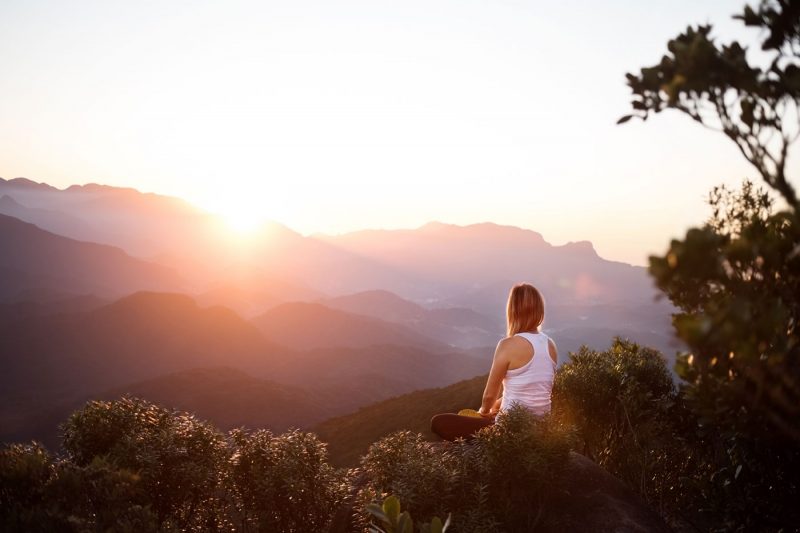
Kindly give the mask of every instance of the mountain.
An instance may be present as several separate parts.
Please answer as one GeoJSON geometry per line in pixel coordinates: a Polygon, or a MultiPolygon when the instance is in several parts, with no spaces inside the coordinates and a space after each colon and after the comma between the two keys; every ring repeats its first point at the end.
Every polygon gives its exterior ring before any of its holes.
{"type": "Polygon", "coordinates": [[[236,366],[243,369],[263,369],[268,366],[270,354],[283,353],[286,349],[268,343],[254,326],[231,311],[220,307],[201,309],[190,298],[182,295],[140,292],[99,308],[86,312],[16,318],[0,325],[0,360],[4,369],[2,395],[68,395],[88,391],[100,391],[134,381],[148,379],[172,372],[204,366],[236,366]]]}
{"type": "Polygon", "coordinates": [[[326,306],[401,324],[431,338],[443,343],[462,348],[468,348],[478,346],[495,345],[503,336],[504,324],[502,320],[488,317],[471,309],[461,307],[439,308],[430,309],[385,290],[370,290],[342,296],[317,300],[326,306]]]}
{"type": "MultiPolygon", "coordinates": [[[[503,333],[506,298],[512,284],[527,280],[541,288],[546,300],[545,331],[553,335],[562,349],[575,349],[583,342],[594,344],[603,336],[626,335],[636,339],[641,335],[657,348],[673,352],[669,315],[674,311],[669,304],[653,302],[654,289],[644,269],[602,259],[586,240],[554,247],[535,231],[489,223],[462,226],[433,222],[415,229],[358,231],[335,236],[320,234],[306,237],[276,222],[270,222],[246,239],[235,237],[220,219],[181,200],[131,189],[92,184],[59,189],[21,178],[0,181],[1,204],[34,221],[60,226],[57,232],[84,240],[119,245],[126,253],[158,262],[181,274],[185,287],[203,306],[224,305],[251,319],[276,306],[291,302],[313,302],[334,309],[397,324],[419,335],[461,349],[495,345],[503,333]]],[[[177,290],[173,287],[121,283],[114,296],[141,289],[177,290]]],[[[27,271],[14,271],[13,290],[30,288],[27,271]]],[[[59,277],[43,288],[71,293],[59,277]]],[[[319,338],[305,346],[323,346],[319,338]]]]}
{"type": "MultiPolygon", "coordinates": [[[[510,288],[515,282],[530,281],[540,288],[547,297],[565,303],[649,302],[655,292],[643,268],[601,259],[589,242],[569,243],[559,247],[548,243],[536,232],[516,227],[485,223],[462,226],[433,222],[416,229],[402,230],[364,230],[332,236],[317,233],[315,237],[367,258],[375,259],[424,279],[438,281],[437,287],[423,286],[424,294],[415,297],[429,299],[433,307],[464,306],[490,314],[501,311],[510,288]]],[[[398,292],[402,296],[414,298],[414,295],[398,292]]]]}
{"type": "Polygon", "coordinates": [[[73,295],[46,289],[40,290],[26,290],[18,293],[16,299],[6,302],[0,303],[0,320],[14,320],[21,317],[42,316],[57,314],[65,314],[89,311],[111,303],[107,300],[93,295],[73,295]]]}
{"type": "Polygon", "coordinates": [[[87,223],[80,219],[71,215],[54,210],[38,208],[30,208],[20,203],[9,195],[1,195],[0,200],[0,214],[20,219],[34,224],[47,231],[62,235],[78,236],[91,234],[91,229],[87,223]]]}
{"type": "Polygon", "coordinates": [[[177,240],[182,233],[184,242],[193,240],[200,230],[206,233],[212,220],[209,215],[180,199],[149,193],[142,193],[133,189],[93,184],[72,186],[63,190],[23,178],[4,180],[0,178],[0,196],[7,195],[27,209],[17,211],[19,217],[62,235],[81,240],[118,246],[133,255],[144,258],[154,256],[163,251],[160,245],[166,238],[177,240]],[[63,220],[56,228],[52,225],[56,216],[63,220]]]}
{"type": "Polygon", "coordinates": [[[94,294],[100,296],[117,296],[140,289],[159,290],[173,290],[182,287],[182,281],[176,273],[165,267],[133,258],[118,248],[70,239],[42,230],[34,225],[6,215],[0,215],[0,286],[0,300],[10,300],[22,291],[34,289],[46,289],[75,294],[94,294]]]}
{"type": "Polygon", "coordinates": [[[57,427],[74,411],[90,400],[114,400],[126,395],[137,397],[174,409],[184,410],[210,421],[225,431],[238,427],[265,428],[277,433],[283,432],[292,427],[305,427],[340,412],[328,403],[329,395],[322,391],[309,391],[254,377],[244,372],[228,367],[190,369],[116,387],[112,389],[83,394],[50,403],[42,408],[25,413],[25,417],[4,416],[0,440],[18,441],[35,438],[50,446],[57,446],[59,442],[57,427]]]}
{"type": "Polygon", "coordinates": [[[98,399],[112,399],[128,394],[172,408],[189,411],[225,430],[243,426],[250,428],[266,428],[276,432],[283,432],[292,427],[305,427],[324,418],[328,414],[337,411],[323,400],[324,394],[257,378],[231,367],[215,367],[186,370],[122,386],[98,395],[98,399]]]}
{"type": "MultiPolygon", "coordinates": [[[[90,234],[66,222],[58,233],[82,240],[116,245],[136,256],[155,260],[174,268],[204,292],[216,285],[232,284],[249,291],[270,293],[259,286],[262,281],[292,284],[335,296],[370,290],[386,290],[429,307],[465,307],[489,316],[502,315],[505,298],[512,283],[529,280],[541,288],[548,299],[565,304],[609,303],[648,303],[655,292],[643,268],[601,259],[586,240],[554,247],[532,230],[486,223],[463,226],[433,222],[415,229],[358,231],[334,236],[321,234],[305,237],[276,222],[268,222],[244,244],[232,236],[222,220],[179,199],[122,188],[91,184],[60,189],[23,179],[0,180],[0,193],[29,208],[27,214],[33,223],[44,222],[42,210],[61,213],[84,223],[90,234]]],[[[296,294],[288,300],[308,300],[306,296],[296,294]]]]}
{"type": "Polygon", "coordinates": [[[337,466],[355,466],[358,460],[367,450],[372,443],[393,432],[401,430],[409,430],[421,433],[431,439],[437,438],[430,431],[430,419],[436,414],[447,412],[456,412],[464,408],[476,408],[480,405],[483,389],[486,383],[486,376],[479,376],[471,379],[455,383],[446,387],[417,391],[368,406],[353,413],[328,420],[312,428],[322,441],[327,443],[331,463],[337,466]]]}
{"type": "Polygon", "coordinates": [[[323,293],[306,286],[280,280],[274,277],[270,279],[254,280],[249,285],[258,288],[250,288],[246,285],[239,285],[232,283],[219,283],[213,285],[206,290],[193,296],[200,306],[221,305],[232,309],[245,318],[253,318],[280,304],[295,301],[310,301],[317,300],[323,297],[323,293]]]}
{"type": "Polygon", "coordinates": [[[252,320],[269,339],[283,345],[298,349],[308,349],[330,347],[365,347],[374,345],[389,344],[420,347],[435,351],[443,351],[449,347],[443,344],[403,326],[364,316],[330,308],[318,303],[294,302],[279,305],[252,320]]]}
{"type": "Polygon", "coordinates": [[[375,289],[325,299],[318,301],[332,308],[339,309],[353,313],[382,318],[384,320],[395,322],[418,321],[423,319],[427,315],[426,310],[423,306],[403,298],[387,290],[375,289]]]}
{"type": "MultiPolygon", "coordinates": [[[[411,290],[420,280],[376,260],[362,257],[320,240],[306,237],[277,222],[269,221],[243,242],[230,231],[222,218],[201,210],[178,198],[97,184],[75,185],[63,190],[22,178],[7,180],[0,179],[0,196],[7,195],[28,209],[17,213],[26,220],[36,224],[51,223],[42,213],[54,211],[79,221],[82,225],[64,224],[56,233],[76,239],[118,246],[131,255],[156,261],[178,271],[198,289],[192,292],[200,294],[220,284],[233,284],[254,293],[270,292],[269,286],[278,281],[329,294],[335,294],[391,286],[411,290]]],[[[290,299],[303,299],[304,295],[295,293],[290,299]]]]}
{"type": "MultiPolygon", "coordinates": [[[[436,352],[412,346],[382,345],[358,348],[329,347],[310,350],[295,350],[270,342],[254,324],[223,307],[202,308],[187,295],[141,292],[88,311],[52,313],[9,313],[0,325],[0,441],[12,436],[17,439],[40,438],[49,421],[58,421],[59,406],[70,406],[110,391],[143,390],[143,383],[153,381],[168,390],[166,376],[199,368],[229,367],[261,380],[305,391],[298,399],[300,407],[304,398],[319,398],[310,404],[322,406],[321,416],[340,414],[386,398],[418,389],[444,385],[485,371],[490,362],[459,351],[436,352]]],[[[300,415],[305,407],[298,410],[297,426],[310,418],[300,415]]],[[[215,392],[206,389],[209,399],[202,405],[211,405],[215,392]]],[[[205,390],[201,380],[192,390],[205,390]]],[[[250,383],[251,390],[260,390],[250,383]]]]}

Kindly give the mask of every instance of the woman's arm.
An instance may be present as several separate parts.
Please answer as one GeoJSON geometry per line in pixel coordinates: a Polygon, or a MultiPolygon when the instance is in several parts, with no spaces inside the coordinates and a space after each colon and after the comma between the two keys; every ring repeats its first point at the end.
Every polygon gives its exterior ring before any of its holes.
{"type": "Polygon", "coordinates": [[[502,392],[500,396],[499,396],[490,410],[490,414],[496,414],[500,410],[502,403],[502,392]]]}
{"type": "Polygon", "coordinates": [[[498,344],[494,355],[492,365],[483,395],[481,407],[478,412],[483,416],[489,417],[492,409],[499,399],[503,379],[507,371],[509,365],[508,350],[508,339],[502,339],[498,344]]]}

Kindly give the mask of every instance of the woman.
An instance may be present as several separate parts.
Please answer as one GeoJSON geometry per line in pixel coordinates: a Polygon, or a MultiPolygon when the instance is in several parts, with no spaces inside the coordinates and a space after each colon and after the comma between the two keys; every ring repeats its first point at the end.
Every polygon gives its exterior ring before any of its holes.
{"type": "Polygon", "coordinates": [[[543,415],[550,412],[552,386],[557,362],[557,352],[555,344],[549,337],[539,331],[544,319],[544,301],[538,290],[530,284],[523,283],[514,286],[510,292],[507,305],[507,336],[497,344],[478,417],[447,413],[434,416],[431,421],[431,430],[448,441],[458,438],[469,438],[480,429],[492,424],[497,413],[506,410],[513,404],[517,403],[527,408],[535,415],[543,415]]]}

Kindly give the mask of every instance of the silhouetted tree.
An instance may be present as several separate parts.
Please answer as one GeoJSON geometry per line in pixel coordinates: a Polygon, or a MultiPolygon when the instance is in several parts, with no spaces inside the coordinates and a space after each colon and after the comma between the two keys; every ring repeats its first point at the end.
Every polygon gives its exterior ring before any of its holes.
{"type": "Polygon", "coordinates": [[[691,27],[667,44],[668,52],[657,65],[641,69],[639,74],[627,74],[627,81],[633,93],[632,106],[635,112],[618,120],[622,123],[637,115],[645,121],[650,113],[658,113],[665,109],[679,110],[705,126],[718,129],[733,141],[745,157],[758,171],[764,181],[779,192],[794,210],[799,206],[797,196],[786,175],[786,166],[789,147],[800,135],[798,124],[800,111],[800,3],[786,0],[770,1],[762,1],[757,9],[746,6],[743,13],[733,17],[768,34],[761,47],[769,59],[763,67],[753,64],[747,57],[747,49],[736,42],[718,46],[711,37],[712,25],[691,27]]]}
{"type": "Polygon", "coordinates": [[[744,48],[736,42],[719,46],[711,38],[711,26],[691,27],[667,44],[669,52],[659,63],[627,78],[633,93],[633,114],[621,118],[622,123],[634,116],[644,119],[665,109],[677,109],[704,125],[718,128],[735,143],[764,180],[789,204],[786,210],[775,212],[769,196],[746,181],[740,192],[717,186],[711,194],[712,218],[699,228],[690,229],[682,240],[673,240],[665,256],[650,257],[650,271],[660,289],[682,310],[673,320],[678,336],[689,346],[690,352],[679,356],[676,371],[685,381],[681,394],[696,417],[698,435],[709,451],[710,472],[693,476],[700,510],[705,511],[710,522],[726,529],[776,529],[800,522],[796,501],[800,495],[796,473],[800,470],[800,234],[797,196],[786,175],[789,147],[798,138],[798,108],[800,96],[800,2],[764,1],[756,8],[746,7],[736,18],[765,32],[762,48],[769,61],[763,68],[749,62],[744,48]]]}

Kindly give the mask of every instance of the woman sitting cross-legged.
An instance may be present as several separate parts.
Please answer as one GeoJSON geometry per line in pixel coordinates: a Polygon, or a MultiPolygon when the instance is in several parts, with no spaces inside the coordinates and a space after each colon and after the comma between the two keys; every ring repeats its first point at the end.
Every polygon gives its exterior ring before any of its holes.
{"type": "Polygon", "coordinates": [[[549,413],[551,404],[551,393],[557,361],[557,351],[554,341],[539,331],[544,319],[544,301],[538,290],[530,284],[521,283],[514,286],[510,292],[507,305],[507,336],[498,342],[477,417],[452,413],[436,414],[431,421],[431,430],[444,439],[470,438],[479,430],[494,423],[495,416],[516,403],[528,408],[532,414],[539,416],[549,413]]]}

